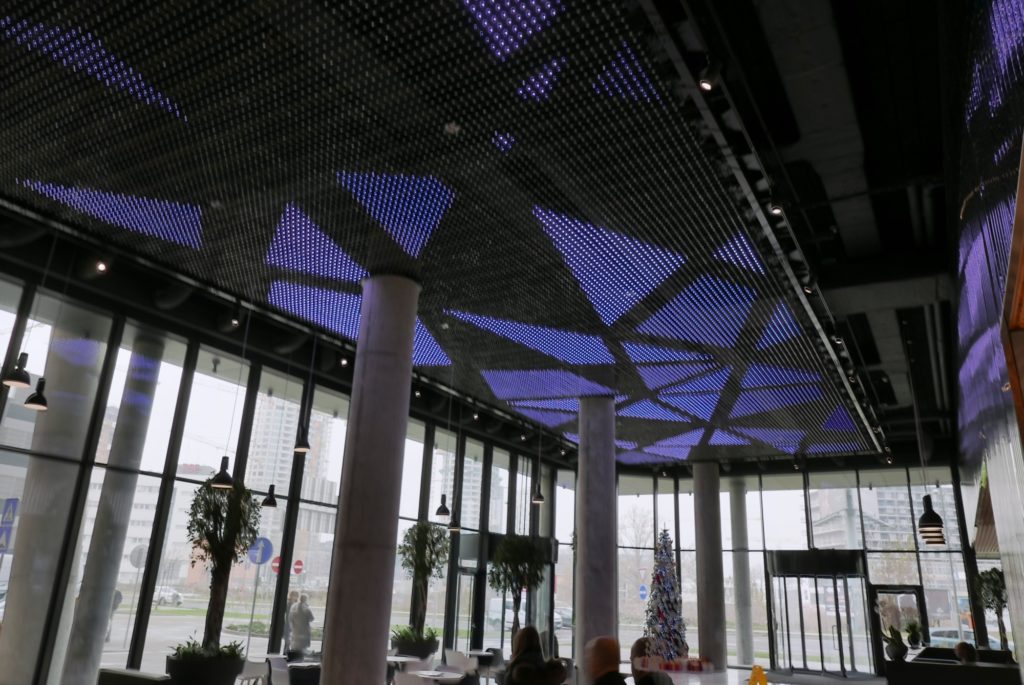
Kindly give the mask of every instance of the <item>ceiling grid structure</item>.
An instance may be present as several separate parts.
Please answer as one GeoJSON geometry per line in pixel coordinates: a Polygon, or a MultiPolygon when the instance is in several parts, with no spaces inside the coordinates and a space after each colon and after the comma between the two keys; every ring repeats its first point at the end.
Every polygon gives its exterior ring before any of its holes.
{"type": "Polygon", "coordinates": [[[6,205],[52,218],[68,228],[350,341],[358,335],[361,278],[374,273],[402,273],[423,283],[414,354],[418,372],[568,436],[575,435],[579,395],[615,395],[622,463],[791,457],[799,450],[822,457],[874,452],[877,445],[831,359],[818,348],[816,327],[771,250],[724,160],[702,139],[698,118],[671,68],[649,53],[655,31],[615,1],[534,0],[312,3],[101,2],[53,4],[28,0],[0,18],[0,103],[5,113],[0,191],[6,205]]]}

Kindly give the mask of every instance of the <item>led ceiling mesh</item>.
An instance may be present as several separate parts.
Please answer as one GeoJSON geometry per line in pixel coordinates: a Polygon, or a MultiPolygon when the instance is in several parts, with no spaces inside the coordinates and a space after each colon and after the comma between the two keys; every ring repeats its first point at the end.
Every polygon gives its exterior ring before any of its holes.
{"type": "Polygon", "coordinates": [[[775,269],[744,197],[722,156],[697,133],[698,111],[671,62],[657,61],[651,48],[664,40],[641,13],[630,14],[618,0],[486,0],[349,3],[278,2],[218,3],[125,0],[59,3],[25,0],[0,17],[1,192],[4,199],[245,299],[351,340],[358,334],[359,279],[367,273],[403,273],[422,282],[414,361],[423,373],[528,418],[572,433],[578,395],[616,395],[619,437],[630,460],[740,458],[786,454],[792,443],[769,431],[805,431],[801,449],[817,454],[871,451],[872,435],[815,346],[812,322],[799,293],[775,269]],[[700,436],[690,444],[663,444],[691,430],[700,436]]]}

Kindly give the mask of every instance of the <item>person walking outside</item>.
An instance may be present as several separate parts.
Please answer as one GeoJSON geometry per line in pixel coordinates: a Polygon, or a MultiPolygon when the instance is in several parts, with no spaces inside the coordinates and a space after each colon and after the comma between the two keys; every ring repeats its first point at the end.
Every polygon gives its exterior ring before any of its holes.
{"type": "Polygon", "coordinates": [[[305,654],[309,648],[311,640],[311,626],[314,616],[308,605],[308,598],[307,594],[301,594],[297,603],[292,606],[289,615],[289,622],[291,630],[291,651],[305,654]]]}
{"type": "Polygon", "coordinates": [[[283,645],[282,654],[287,654],[291,648],[290,640],[291,634],[290,620],[292,607],[297,603],[299,594],[297,591],[291,590],[288,595],[287,604],[284,614],[283,645]]]}

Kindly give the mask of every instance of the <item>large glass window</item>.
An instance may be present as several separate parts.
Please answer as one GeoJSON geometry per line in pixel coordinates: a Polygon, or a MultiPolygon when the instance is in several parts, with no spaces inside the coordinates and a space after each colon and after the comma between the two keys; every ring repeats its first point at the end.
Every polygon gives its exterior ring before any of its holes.
{"type": "Polygon", "coordinates": [[[336,511],[334,507],[303,503],[300,504],[295,534],[294,560],[302,562],[301,573],[295,574],[296,563],[289,570],[289,592],[294,591],[307,595],[310,608],[314,616],[310,650],[320,653],[323,635],[327,593],[332,559],[336,511]]]}
{"type": "Polygon", "coordinates": [[[199,354],[191,391],[181,450],[178,459],[177,476],[203,481],[218,471],[223,456],[230,456],[233,469],[249,367],[248,362],[203,347],[199,354]]]}
{"type": "Polygon", "coordinates": [[[457,509],[454,497],[457,461],[456,448],[456,438],[455,434],[443,429],[437,428],[434,433],[434,441],[432,453],[430,485],[428,507],[428,516],[429,520],[446,525],[450,522],[447,517],[437,517],[436,512],[443,495],[445,497],[446,505],[453,515],[457,513],[457,509]]]}
{"type": "Polygon", "coordinates": [[[245,482],[250,489],[265,492],[271,484],[286,493],[292,470],[296,437],[300,423],[302,388],[302,381],[265,368],[261,373],[254,414],[252,433],[247,455],[245,482]]]}
{"type": "MultiPolygon", "coordinates": [[[[308,435],[311,448],[305,458],[301,491],[303,499],[335,505],[338,500],[346,439],[349,402],[345,395],[318,386],[314,393],[310,416],[308,435]]],[[[421,465],[422,447],[420,443],[417,465],[421,465]]],[[[406,449],[405,461],[410,459],[406,449]]],[[[403,494],[406,487],[403,478],[403,494]]],[[[419,482],[418,471],[415,482],[419,482]]]]}
{"type": "Polygon", "coordinates": [[[479,530],[482,502],[482,493],[484,469],[484,444],[476,440],[467,438],[466,442],[461,491],[460,522],[462,528],[472,530],[479,530]]]}
{"type": "Polygon", "coordinates": [[[496,448],[493,451],[491,471],[489,513],[489,532],[502,534],[506,532],[509,501],[510,473],[511,457],[507,451],[496,448]]]}
{"type": "Polygon", "coordinates": [[[404,452],[400,504],[400,517],[414,520],[419,517],[420,499],[420,489],[422,477],[425,435],[425,426],[421,421],[409,420],[404,452]]]}
{"type": "Polygon", "coordinates": [[[617,500],[619,528],[618,573],[619,640],[624,660],[628,660],[629,649],[633,642],[643,634],[646,611],[646,595],[649,591],[654,561],[654,510],[653,477],[621,475],[618,481],[618,496],[617,500]]]}
{"type": "Polygon", "coordinates": [[[529,457],[519,456],[518,461],[516,479],[515,533],[526,536],[530,531],[530,522],[532,494],[532,461],[529,457]]]}
{"type": "Polygon", "coordinates": [[[807,549],[807,530],[804,500],[803,480],[801,474],[763,476],[762,481],[762,504],[765,545],[765,549],[792,550],[807,549]]]}
{"type": "Polygon", "coordinates": [[[891,550],[915,550],[914,534],[915,526],[909,495],[906,471],[901,468],[868,470],[860,472],[860,495],[863,514],[864,536],[864,545],[866,549],[891,550]]]}
{"type": "Polygon", "coordinates": [[[913,517],[912,522],[916,534],[916,522],[923,512],[923,497],[927,495],[931,497],[933,508],[943,518],[946,546],[927,547],[931,551],[939,549],[959,550],[961,545],[951,473],[948,468],[930,468],[924,469],[910,468],[909,472],[912,494],[913,517]]]}
{"type": "Polygon", "coordinates": [[[863,549],[863,542],[856,474],[852,472],[809,473],[808,507],[809,505],[814,547],[820,549],[863,549]]]}

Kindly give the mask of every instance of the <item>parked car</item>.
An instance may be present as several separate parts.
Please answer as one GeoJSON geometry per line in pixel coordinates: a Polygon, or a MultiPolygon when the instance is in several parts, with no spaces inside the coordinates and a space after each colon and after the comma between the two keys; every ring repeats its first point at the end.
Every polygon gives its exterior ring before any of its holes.
{"type": "Polygon", "coordinates": [[[571,607],[555,606],[554,610],[556,615],[560,616],[562,627],[570,628],[572,626],[573,618],[573,611],[571,607]]]}
{"type": "MultiPolygon", "coordinates": [[[[960,637],[961,632],[953,628],[946,629],[930,629],[930,646],[935,647],[939,647],[952,648],[962,640],[970,643],[975,644],[975,640],[973,631],[965,629],[962,632],[963,638],[960,637]]],[[[1000,645],[998,638],[994,638],[990,635],[988,638],[988,649],[995,650],[1000,650],[1000,645]]],[[[1009,647],[1012,652],[1013,644],[1010,642],[1009,647]]]]}
{"type": "Polygon", "coordinates": [[[154,603],[160,606],[166,605],[178,607],[182,605],[182,595],[176,590],[172,588],[164,586],[159,586],[155,589],[154,596],[154,603]]]}
{"type": "MultiPolygon", "coordinates": [[[[494,597],[489,600],[488,605],[486,618],[489,623],[494,626],[498,626],[501,622],[502,618],[502,599],[499,597],[494,597]]],[[[512,629],[514,615],[513,604],[511,599],[504,599],[504,625],[506,632],[512,629]]],[[[519,616],[520,620],[520,625],[524,625],[525,619],[525,614],[526,600],[523,598],[520,608],[519,616]]]]}
{"type": "Polygon", "coordinates": [[[556,610],[553,614],[553,629],[557,631],[563,627],[563,620],[560,614],[556,610]]]}

